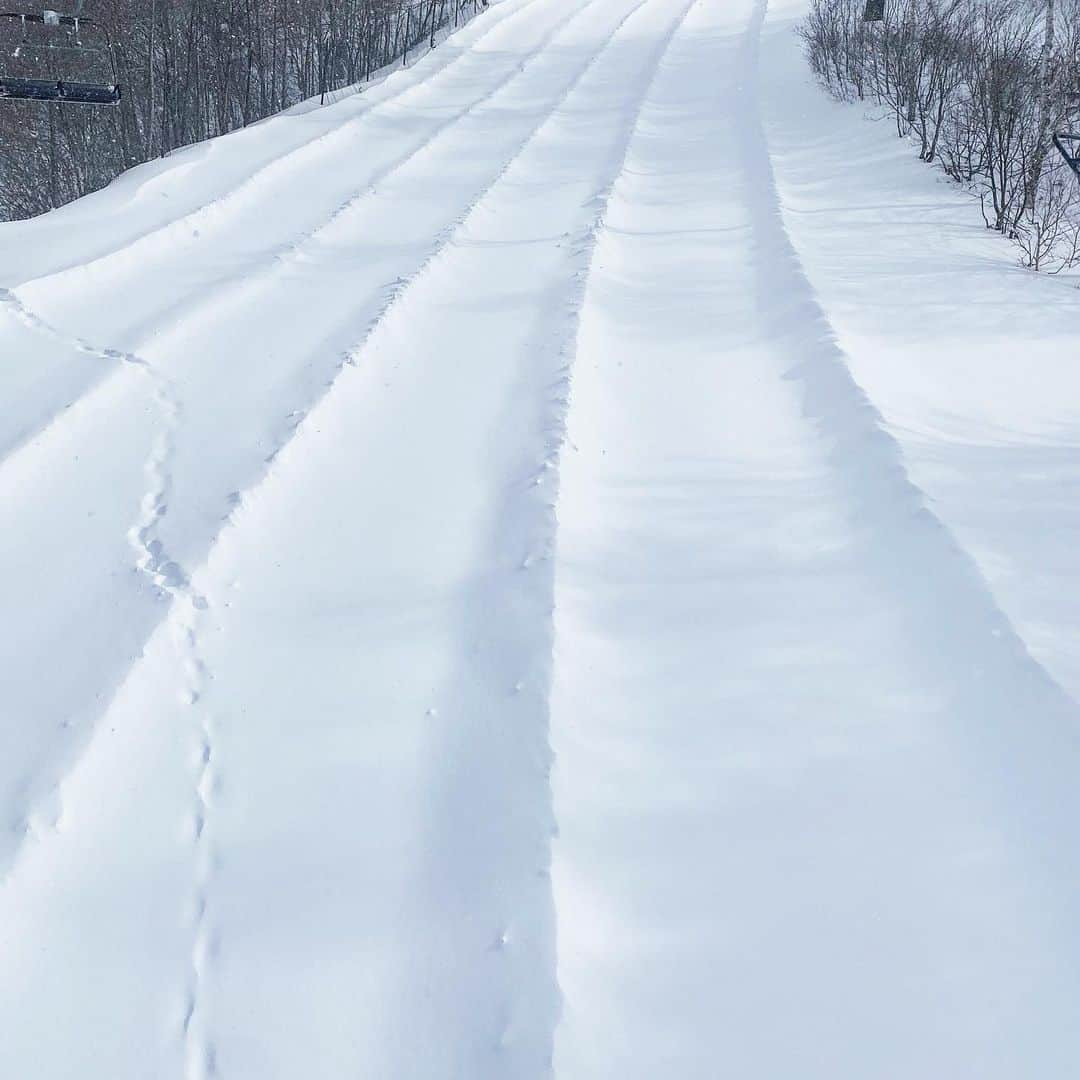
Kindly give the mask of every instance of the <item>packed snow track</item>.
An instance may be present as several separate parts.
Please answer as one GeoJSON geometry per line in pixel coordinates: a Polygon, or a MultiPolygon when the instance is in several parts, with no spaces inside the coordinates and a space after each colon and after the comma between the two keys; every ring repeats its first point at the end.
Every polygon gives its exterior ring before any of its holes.
{"type": "Polygon", "coordinates": [[[339,1080],[659,1080],[1065,1079],[1080,1070],[1080,665],[1079,444],[1076,290],[1020,272],[968,222],[971,210],[855,110],[830,103],[808,82],[793,31],[800,0],[501,0],[412,66],[333,104],[280,117],[132,171],[108,189],[38,220],[0,226],[0,1076],[14,1080],[339,1080]]]}

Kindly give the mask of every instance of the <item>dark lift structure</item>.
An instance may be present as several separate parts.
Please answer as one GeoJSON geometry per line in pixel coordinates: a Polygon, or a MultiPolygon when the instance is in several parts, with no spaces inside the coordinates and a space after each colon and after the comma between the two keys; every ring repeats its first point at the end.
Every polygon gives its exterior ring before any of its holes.
{"type": "Polygon", "coordinates": [[[1080,180],[1080,133],[1070,132],[1059,132],[1053,134],[1053,142],[1055,147],[1076,175],[1080,180]]]}
{"type": "Polygon", "coordinates": [[[46,9],[41,12],[0,12],[0,29],[8,28],[0,61],[0,100],[30,100],[95,105],[117,104],[121,98],[121,88],[112,78],[112,44],[104,30],[96,22],[82,17],[82,0],[71,14],[46,9]]]}

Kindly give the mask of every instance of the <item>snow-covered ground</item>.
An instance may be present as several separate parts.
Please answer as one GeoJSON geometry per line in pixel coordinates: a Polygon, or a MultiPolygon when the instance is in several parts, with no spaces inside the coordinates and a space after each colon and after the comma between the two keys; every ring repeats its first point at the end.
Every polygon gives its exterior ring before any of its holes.
{"type": "Polygon", "coordinates": [[[18,1078],[650,1078],[1065,1078],[1080,1058],[1079,888],[1080,578],[1080,417],[1074,366],[1080,295],[1069,282],[1022,273],[968,203],[855,108],[830,103],[808,79],[793,32],[798,0],[502,0],[411,67],[333,105],[281,117],[133,171],[105,191],[36,221],[0,226],[0,603],[0,1076],[18,1078]]]}

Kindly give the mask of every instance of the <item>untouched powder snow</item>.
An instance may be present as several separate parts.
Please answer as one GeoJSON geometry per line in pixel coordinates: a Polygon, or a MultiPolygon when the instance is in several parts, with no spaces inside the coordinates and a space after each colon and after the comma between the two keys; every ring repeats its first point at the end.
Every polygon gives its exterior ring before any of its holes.
{"type": "Polygon", "coordinates": [[[132,172],[104,191],[36,221],[0,226],[0,701],[0,1076],[46,1080],[450,1078],[1065,1078],[1080,1059],[1078,905],[1080,559],[1073,549],[1080,468],[1074,341],[1080,296],[1067,282],[1022,273],[973,220],[971,207],[856,109],[832,104],[809,81],[793,31],[802,0],[502,0],[411,67],[335,104],[283,116],[132,172]]]}

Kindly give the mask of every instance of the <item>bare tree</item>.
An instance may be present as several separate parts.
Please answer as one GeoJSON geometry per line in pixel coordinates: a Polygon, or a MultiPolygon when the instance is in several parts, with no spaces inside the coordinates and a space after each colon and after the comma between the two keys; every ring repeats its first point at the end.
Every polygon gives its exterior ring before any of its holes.
{"type": "Polygon", "coordinates": [[[842,100],[871,99],[892,115],[899,136],[913,140],[923,161],[936,164],[979,199],[986,225],[1019,244],[1022,264],[1033,269],[1057,269],[1077,263],[1079,209],[1076,185],[1049,153],[1055,128],[1073,121],[1080,99],[1076,68],[1080,47],[1078,0],[886,0],[883,20],[870,27],[863,23],[861,5],[850,0],[814,0],[799,30],[811,68],[830,93],[842,100]]]}
{"type": "MultiPolygon", "coordinates": [[[[0,219],[32,216],[101,187],[134,164],[254,122],[303,99],[363,81],[416,46],[433,44],[441,27],[456,23],[485,6],[485,0],[96,0],[93,13],[115,44],[110,51],[111,77],[124,86],[124,98],[118,107],[98,111],[32,102],[7,102],[0,112],[0,219]]],[[[0,38],[0,55],[12,55],[16,38],[0,38]]]]}

